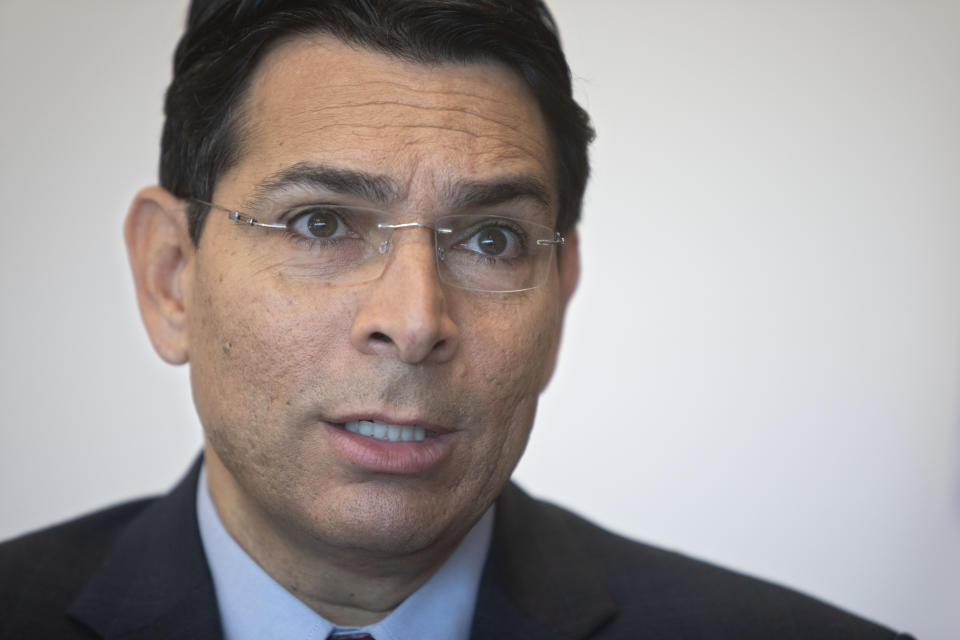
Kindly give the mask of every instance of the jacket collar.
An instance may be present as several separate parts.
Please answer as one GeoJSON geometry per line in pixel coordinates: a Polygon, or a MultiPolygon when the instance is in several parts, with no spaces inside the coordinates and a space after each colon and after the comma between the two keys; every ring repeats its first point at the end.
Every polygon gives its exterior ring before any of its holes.
{"type": "Polygon", "coordinates": [[[617,605],[590,553],[570,527],[570,516],[558,508],[533,500],[511,482],[498,500],[493,538],[486,568],[480,585],[472,634],[472,638],[580,640],[607,622],[616,614],[617,605]]]}
{"type": "Polygon", "coordinates": [[[68,614],[105,638],[123,637],[132,639],[169,638],[221,638],[217,602],[199,536],[195,505],[196,489],[201,460],[199,458],[186,476],[168,496],[151,504],[123,532],[99,571],[94,575],[68,609],[68,614]]]}

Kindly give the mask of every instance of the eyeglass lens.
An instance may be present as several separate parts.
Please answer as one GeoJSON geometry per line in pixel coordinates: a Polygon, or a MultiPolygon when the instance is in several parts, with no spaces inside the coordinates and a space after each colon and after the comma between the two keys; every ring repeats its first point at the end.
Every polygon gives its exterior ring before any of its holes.
{"type": "Polygon", "coordinates": [[[458,215],[438,218],[429,228],[418,224],[392,225],[382,212],[359,208],[320,205],[305,208],[286,223],[286,230],[295,237],[286,250],[296,252],[309,261],[309,275],[336,284],[357,284],[378,278],[386,267],[395,234],[428,231],[435,236],[438,274],[441,280],[454,286],[473,290],[497,292],[518,291],[536,287],[545,281],[553,254],[552,247],[537,241],[553,240],[553,231],[544,225],[505,217],[477,215],[458,215]]]}

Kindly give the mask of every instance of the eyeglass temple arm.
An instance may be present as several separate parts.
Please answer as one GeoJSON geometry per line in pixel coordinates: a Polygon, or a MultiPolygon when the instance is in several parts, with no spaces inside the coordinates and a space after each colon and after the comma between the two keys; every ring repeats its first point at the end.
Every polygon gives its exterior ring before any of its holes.
{"type": "Polygon", "coordinates": [[[545,239],[538,239],[535,243],[539,246],[545,246],[554,245],[560,247],[565,246],[566,242],[566,238],[562,236],[560,232],[556,231],[554,237],[554,238],[549,240],[545,239]]]}
{"type": "Polygon", "coordinates": [[[227,210],[229,215],[229,219],[239,224],[244,224],[263,228],[278,229],[287,229],[287,224],[274,224],[262,223],[251,217],[234,210],[227,210]]]}
{"type": "Polygon", "coordinates": [[[227,212],[230,220],[238,224],[243,224],[251,226],[274,229],[287,229],[287,224],[274,224],[262,223],[253,218],[235,210],[232,210],[214,203],[201,200],[194,198],[190,198],[191,201],[227,212]]]}

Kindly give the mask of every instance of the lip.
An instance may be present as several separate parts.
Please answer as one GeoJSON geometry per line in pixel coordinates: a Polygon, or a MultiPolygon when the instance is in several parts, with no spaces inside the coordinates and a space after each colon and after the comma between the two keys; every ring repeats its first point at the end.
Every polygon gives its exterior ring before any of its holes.
{"type": "Polygon", "coordinates": [[[405,420],[373,414],[360,414],[323,422],[331,447],[350,463],[369,471],[394,474],[409,475],[426,472],[442,463],[450,454],[455,434],[450,428],[416,420],[405,420]],[[350,432],[343,428],[344,423],[358,420],[376,420],[401,426],[421,426],[433,434],[420,442],[382,440],[350,432]]]}

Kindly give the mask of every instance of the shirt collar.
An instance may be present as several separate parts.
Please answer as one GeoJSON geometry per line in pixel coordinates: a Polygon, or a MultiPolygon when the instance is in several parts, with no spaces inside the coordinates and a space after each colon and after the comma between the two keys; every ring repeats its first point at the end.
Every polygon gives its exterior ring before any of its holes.
{"type": "Polygon", "coordinates": [[[453,640],[469,640],[476,596],[492,533],[494,508],[490,508],[465,537],[454,552],[433,576],[384,619],[364,628],[338,628],[287,591],[264,571],[236,542],[225,529],[210,496],[206,472],[202,469],[197,488],[197,514],[201,539],[213,581],[226,640],[257,640],[268,637],[280,640],[288,638],[325,640],[334,631],[363,631],[380,640],[400,640],[413,637],[435,637],[453,640]]]}

